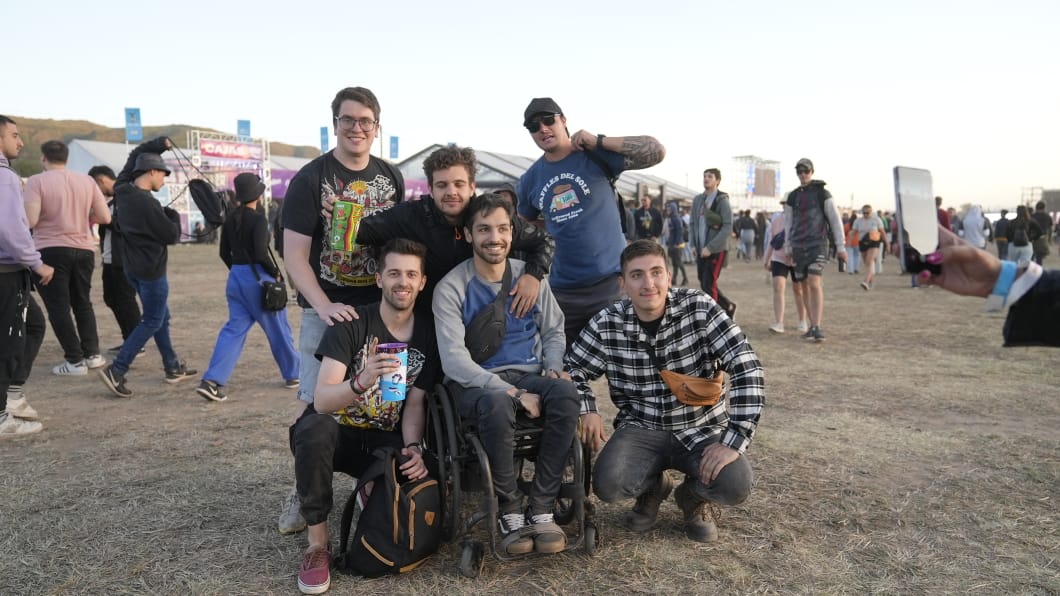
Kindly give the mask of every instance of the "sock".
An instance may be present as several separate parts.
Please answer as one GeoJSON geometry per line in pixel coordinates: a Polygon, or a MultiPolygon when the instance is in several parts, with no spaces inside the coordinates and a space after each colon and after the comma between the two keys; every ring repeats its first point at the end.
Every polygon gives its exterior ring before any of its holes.
{"type": "Polygon", "coordinates": [[[7,398],[10,400],[15,399],[19,399],[23,398],[23,389],[22,385],[11,385],[8,389],[7,394],[7,398]]]}

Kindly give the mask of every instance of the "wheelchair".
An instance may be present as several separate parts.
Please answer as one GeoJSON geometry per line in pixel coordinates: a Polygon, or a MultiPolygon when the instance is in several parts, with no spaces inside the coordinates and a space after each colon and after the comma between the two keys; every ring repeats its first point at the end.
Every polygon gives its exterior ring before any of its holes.
{"type": "MultiPolygon", "coordinates": [[[[464,577],[473,578],[478,576],[484,563],[484,543],[472,537],[472,529],[483,521],[488,531],[488,544],[494,557],[502,562],[541,555],[535,552],[511,556],[500,548],[501,537],[498,526],[499,504],[494,490],[488,457],[472,424],[461,420],[453,397],[444,385],[437,385],[433,393],[428,396],[425,452],[436,466],[443,493],[442,520],[444,542],[452,542],[459,536],[463,545],[458,570],[464,577]],[[470,499],[467,491],[482,492],[481,500],[475,511],[465,516],[465,500],[470,499]]],[[[599,534],[593,519],[595,507],[588,500],[591,484],[590,452],[574,435],[554,513],[556,523],[567,528],[568,538],[564,552],[583,548],[591,557],[599,544],[599,534]],[[572,537],[569,530],[572,526],[576,532],[572,537]]],[[[527,475],[537,453],[542,427],[520,413],[517,417],[514,442],[514,454],[519,487],[524,494],[529,494],[531,479],[527,475]]]]}

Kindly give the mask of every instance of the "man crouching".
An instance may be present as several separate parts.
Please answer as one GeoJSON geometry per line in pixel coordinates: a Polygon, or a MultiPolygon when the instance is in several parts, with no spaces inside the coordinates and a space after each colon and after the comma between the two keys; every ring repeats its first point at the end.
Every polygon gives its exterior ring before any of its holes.
{"type": "Polygon", "coordinates": [[[595,452],[603,445],[593,470],[594,493],[605,502],[637,496],[636,504],[625,520],[633,531],[646,531],[654,527],[660,505],[674,488],[666,469],[684,471],[687,479],[676,488],[675,499],[683,513],[686,536],[698,542],[717,540],[717,526],[708,516],[708,505],[737,505],[748,497],[752,483],[752,469],[744,454],[751,441],[764,403],[764,379],[761,364],[741,330],[709,296],[698,290],[672,287],[664,248],[652,241],[635,241],[621,254],[621,284],[627,297],[598,313],[573,343],[565,364],[582,397],[581,439],[595,452]],[[606,373],[611,397],[618,410],[611,439],[606,439],[589,382],[606,373]],[[729,394],[723,394],[721,370],[730,376],[729,394]]]}

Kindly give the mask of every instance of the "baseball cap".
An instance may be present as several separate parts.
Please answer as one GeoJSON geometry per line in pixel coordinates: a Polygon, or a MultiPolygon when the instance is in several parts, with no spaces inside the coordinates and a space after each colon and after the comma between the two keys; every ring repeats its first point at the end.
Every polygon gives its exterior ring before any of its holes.
{"type": "Polygon", "coordinates": [[[543,113],[550,114],[563,114],[562,110],[552,98],[545,97],[543,98],[534,98],[527,107],[524,112],[524,119],[523,126],[529,125],[531,119],[534,115],[543,113]]]}
{"type": "Polygon", "coordinates": [[[811,160],[807,158],[800,158],[796,164],[795,168],[805,167],[812,171],[815,169],[811,160]]]}
{"type": "Polygon", "coordinates": [[[137,158],[134,166],[133,175],[136,176],[152,170],[159,170],[164,172],[168,176],[171,172],[160,155],[153,153],[141,153],[137,158]]]}

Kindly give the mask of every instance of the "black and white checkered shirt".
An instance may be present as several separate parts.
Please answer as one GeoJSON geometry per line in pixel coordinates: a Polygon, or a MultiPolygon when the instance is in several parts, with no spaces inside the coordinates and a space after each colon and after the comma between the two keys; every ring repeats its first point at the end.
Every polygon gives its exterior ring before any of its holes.
{"type": "Polygon", "coordinates": [[[588,383],[606,373],[612,400],[618,409],[614,427],[630,424],[650,429],[671,430],[689,450],[708,438],[724,433],[720,442],[742,453],[746,452],[754,433],[764,404],[764,373],[760,362],[741,330],[710,297],[698,290],[672,287],[668,292],[666,310],[652,343],[639,322],[630,299],[626,298],[606,308],[590,321],[568,351],[565,362],[582,398],[581,413],[596,412],[596,402],[588,383]],[[726,398],[713,407],[692,407],[680,403],[661,378],[648,353],[655,345],[657,361],[671,371],[703,377],[713,376],[719,368],[729,374],[730,386],[726,398]]]}

